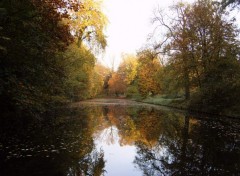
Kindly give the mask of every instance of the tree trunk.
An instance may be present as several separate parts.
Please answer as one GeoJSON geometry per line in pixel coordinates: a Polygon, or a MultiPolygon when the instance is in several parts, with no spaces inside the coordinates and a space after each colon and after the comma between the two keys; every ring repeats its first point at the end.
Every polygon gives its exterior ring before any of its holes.
{"type": "Polygon", "coordinates": [[[185,99],[188,100],[190,99],[190,84],[189,75],[188,71],[185,70],[184,77],[184,82],[185,86],[184,84],[185,92],[185,99]]]}

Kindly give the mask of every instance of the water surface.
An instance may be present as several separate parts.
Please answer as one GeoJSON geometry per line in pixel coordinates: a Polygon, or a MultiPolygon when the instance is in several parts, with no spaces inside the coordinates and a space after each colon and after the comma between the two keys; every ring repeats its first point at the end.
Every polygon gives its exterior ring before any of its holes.
{"type": "Polygon", "coordinates": [[[62,109],[60,113],[56,112],[52,115],[46,116],[44,120],[34,120],[27,118],[23,119],[9,118],[1,118],[0,141],[0,175],[5,176],[9,176],[16,175],[20,176],[61,175],[65,176],[82,175],[136,176],[145,175],[153,176],[166,175],[239,175],[240,171],[240,120],[194,115],[186,113],[173,111],[140,104],[99,103],[95,104],[89,103],[85,104],[79,104],[71,108],[62,109]]]}

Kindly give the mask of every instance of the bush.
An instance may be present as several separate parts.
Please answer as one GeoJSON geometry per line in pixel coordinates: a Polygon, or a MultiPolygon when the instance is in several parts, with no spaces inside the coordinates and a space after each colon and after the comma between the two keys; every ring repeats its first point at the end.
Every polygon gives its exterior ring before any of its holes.
{"type": "Polygon", "coordinates": [[[130,85],[127,89],[126,95],[128,98],[132,98],[137,100],[141,100],[142,98],[138,90],[137,86],[133,85],[131,87],[130,85]]]}

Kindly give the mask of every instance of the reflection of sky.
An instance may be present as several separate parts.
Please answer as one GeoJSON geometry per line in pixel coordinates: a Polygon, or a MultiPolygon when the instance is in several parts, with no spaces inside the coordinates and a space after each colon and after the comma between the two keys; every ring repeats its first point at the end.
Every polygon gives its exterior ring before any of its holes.
{"type": "Polygon", "coordinates": [[[106,172],[105,175],[112,176],[137,176],[142,175],[142,172],[136,169],[134,166],[133,162],[135,158],[136,153],[136,149],[135,146],[131,146],[127,145],[123,146],[120,146],[119,141],[118,129],[114,126],[113,126],[103,130],[97,134],[95,134],[95,138],[94,141],[98,150],[102,149],[104,152],[104,158],[106,162],[106,164],[105,168],[106,172]]]}

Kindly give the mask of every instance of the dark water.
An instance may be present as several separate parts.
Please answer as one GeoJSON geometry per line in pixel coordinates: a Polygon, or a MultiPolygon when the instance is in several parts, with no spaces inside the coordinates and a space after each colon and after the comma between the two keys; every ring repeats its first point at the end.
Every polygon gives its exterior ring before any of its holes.
{"type": "Polygon", "coordinates": [[[131,176],[146,175],[150,176],[169,175],[180,175],[184,176],[193,175],[221,175],[225,176],[232,175],[240,175],[240,124],[239,120],[208,117],[203,117],[171,111],[157,110],[151,107],[106,105],[105,106],[83,107],[67,109],[63,109],[60,113],[56,112],[54,118],[50,115],[43,120],[20,119],[16,117],[7,119],[0,117],[0,176],[83,176],[88,175],[131,176]]]}

